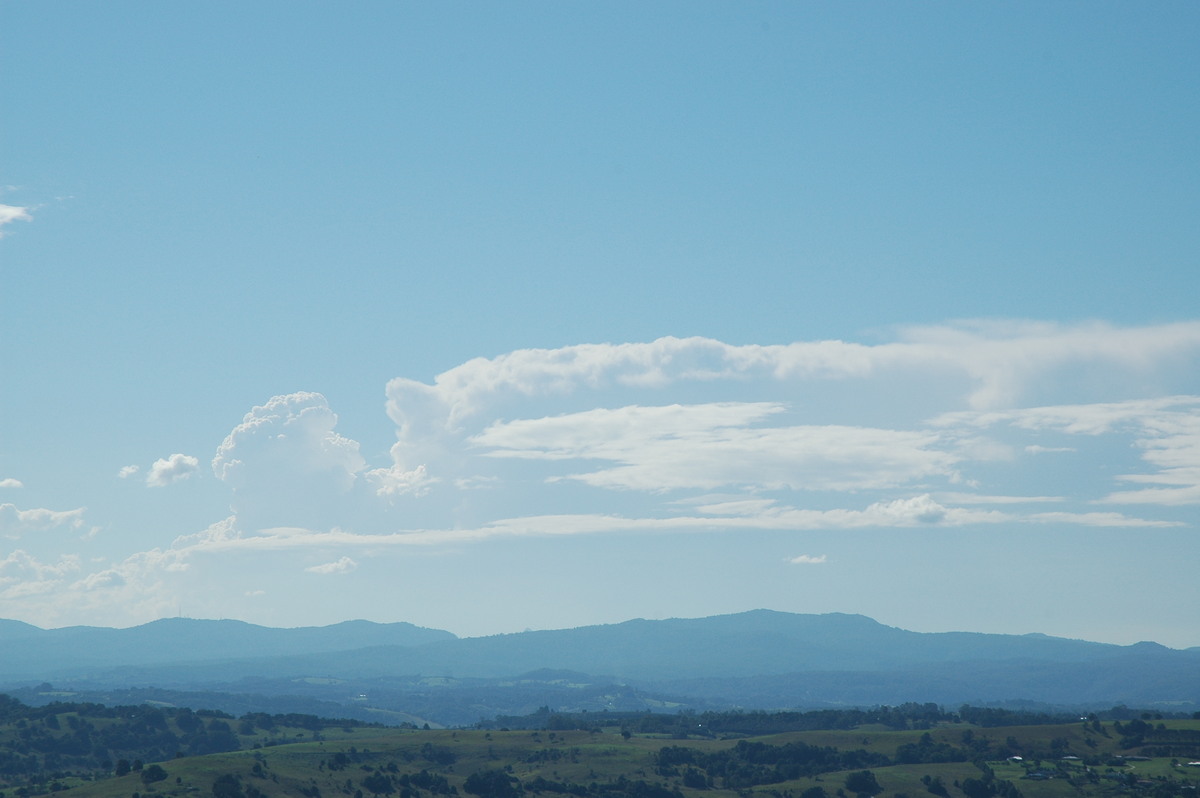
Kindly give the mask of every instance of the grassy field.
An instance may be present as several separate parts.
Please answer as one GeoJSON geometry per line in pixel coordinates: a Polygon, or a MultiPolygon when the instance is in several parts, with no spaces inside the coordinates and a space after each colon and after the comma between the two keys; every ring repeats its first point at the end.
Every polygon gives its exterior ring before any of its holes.
{"type": "MultiPolygon", "coordinates": [[[[159,762],[167,777],[147,785],[139,771],[95,781],[60,779],[68,798],[275,798],[282,795],[309,798],[375,798],[376,794],[415,798],[466,792],[468,776],[485,771],[502,771],[517,780],[513,788],[533,795],[540,778],[547,798],[556,796],[545,784],[576,785],[589,794],[654,798],[646,789],[691,798],[798,798],[807,790],[820,786],[830,798],[843,791],[847,772],[829,772],[816,776],[729,790],[716,778],[706,790],[687,785],[681,775],[660,772],[655,756],[664,745],[687,747],[706,754],[733,749],[737,740],[656,738],[621,734],[619,729],[596,731],[558,731],[406,730],[365,728],[323,730],[319,741],[303,730],[276,730],[249,738],[249,750],[159,762]]],[[[1118,761],[1120,735],[1109,722],[1097,729],[1083,722],[1049,726],[982,728],[957,723],[928,730],[929,741],[958,747],[987,745],[991,751],[1006,744],[1025,751],[1066,751],[1080,759],[1051,758],[1012,760],[998,756],[987,761],[997,781],[1010,781],[1024,798],[1077,798],[1081,796],[1196,796],[1200,767],[1186,767],[1187,757],[1154,757],[1144,760],[1118,761]],[[1052,775],[1039,781],[1025,778],[1032,770],[1052,775]]],[[[970,780],[980,780],[984,770],[969,761],[871,767],[885,798],[899,794],[911,798],[928,798],[927,781],[940,780],[948,798],[974,798],[961,788],[970,780]]],[[[926,732],[862,728],[849,731],[790,732],[751,739],[774,746],[797,742],[843,750],[860,749],[894,758],[900,745],[918,744],[926,732]]],[[[1200,721],[1163,721],[1161,730],[1200,731],[1200,721]]]]}

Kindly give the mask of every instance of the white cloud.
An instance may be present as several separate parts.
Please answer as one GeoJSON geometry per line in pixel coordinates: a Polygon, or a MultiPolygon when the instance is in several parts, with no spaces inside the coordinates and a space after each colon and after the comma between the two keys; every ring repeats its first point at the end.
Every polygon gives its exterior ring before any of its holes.
{"type": "Polygon", "coordinates": [[[557,460],[601,460],[617,463],[616,467],[563,476],[597,487],[652,491],[691,488],[707,490],[727,486],[754,485],[765,489],[844,490],[891,487],[933,475],[952,477],[956,455],[934,448],[940,437],[935,433],[838,426],[754,426],[787,409],[778,403],[722,403],[714,404],[598,409],[569,415],[495,423],[469,441],[494,457],[557,460]]]}
{"type": "Polygon", "coordinates": [[[78,589],[88,591],[101,590],[126,586],[126,580],[123,574],[113,568],[91,574],[75,584],[78,589]]]}
{"type": "Polygon", "coordinates": [[[1200,407],[1189,413],[1181,412],[1156,414],[1141,420],[1142,435],[1135,444],[1143,451],[1142,459],[1159,470],[1150,474],[1127,474],[1119,477],[1121,481],[1144,484],[1154,484],[1167,486],[1113,492],[1104,501],[1112,503],[1178,505],[1200,504],[1200,407]]]}
{"type": "MultiPolygon", "coordinates": [[[[1095,437],[1117,433],[1134,436],[1134,447],[1142,451],[1142,459],[1156,470],[1151,473],[1118,475],[1117,479],[1124,482],[1165,486],[1111,492],[1101,500],[1106,503],[1145,504],[1176,506],[1200,503],[1200,396],[1171,396],[1152,399],[1141,399],[1118,402],[1026,408],[992,412],[957,412],[944,414],[934,419],[933,424],[940,427],[966,426],[977,427],[1009,426],[1019,429],[1038,431],[1049,430],[1067,434],[1095,437]]],[[[1036,452],[1050,451],[1043,447],[1025,447],[1036,452]]],[[[1056,447],[1053,451],[1072,451],[1071,447],[1056,447]]]]}
{"type": "Polygon", "coordinates": [[[265,405],[254,407],[225,439],[219,448],[212,464],[216,477],[237,487],[244,481],[255,463],[244,460],[247,456],[258,457],[269,461],[268,465],[297,458],[296,467],[305,471],[328,472],[337,476],[344,487],[348,489],[364,465],[357,443],[334,432],[337,420],[323,395],[316,393],[300,392],[272,397],[265,405]]]}
{"type": "Polygon", "coordinates": [[[1003,483],[1035,454],[1079,454],[1055,437],[1133,435],[1153,474],[1126,474],[1119,479],[1137,487],[1107,497],[1132,503],[1192,502],[1194,450],[1177,416],[1195,416],[1200,397],[1150,397],[1023,408],[1010,405],[1026,392],[1054,382],[1070,393],[1073,369],[1096,367],[1121,391],[1128,374],[1147,374],[1200,351],[1200,323],[1141,327],[968,322],[902,330],[896,341],[875,346],[837,341],[739,347],[703,338],[521,350],[461,364],[437,376],[431,385],[401,378],[389,382],[387,411],[398,427],[390,464],[369,468],[356,442],[336,433],[337,417],[319,393],[279,395],[249,413],[220,446],[212,463],[214,474],[233,490],[234,516],[226,529],[176,544],[182,561],[195,552],[235,549],[434,544],[508,535],[564,535],[668,529],[832,529],[954,527],[1002,523],[1148,527],[1176,521],[1092,512],[1077,506],[1097,496],[1043,496],[1003,483]],[[837,386],[822,409],[826,417],[853,420],[861,407],[892,404],[897,379],[920,394],[906,425],[809,422],[819,386],[837,386]],[[1061,503],[1063,513],[1029,514],[1026,504],[1061,503]],[[923,390],[924,382],[955,385],[959,394],[923,390]],[[546,505],[568,512],[537,514],[546,505]]]}
{"type": "Polygon", "coordinates": [[[199,462],[197,457],[175,453],[166,458],[160,458],[153,463],[146,477],[146,485],[154,487],[163,487],[188,478],[199,470],[199,462]]]}
{"type": "MultiPolygon", "coordinates": [[[[1200,504],[1200,473],[1191,477],[1193,484],[1175,488],[1150,488],[1128,491],[1114,491],[1101,500],[1106,503],[1123,504],[1147,504],[1171,506],[1190,505],[1200,504]]],[[[1133,479],[1133,476],[1128,476],[1124,479],[1133,479]]]]}
{"type": "Polygon", "coordinates": [[[75,555],[64,555],[55,563],[42,562],[34,556],[23,550],[15,550],[0,561],[0,598],[12,601],[31,596],[41,596],[54,590],[60,586],[66,576],[81,569],[79,557],[75,555]]]}
{"type": "Polygon", "coordinates": [[[1200,407],[1200,396],[1170,396],[1150,399],[1134,399],[1116,402],[1104,402],[1010,409],[1001,411],[964,411],[945,413],[934,418],[931,423],[937,426],[963,426],[986,427],[1006,423],[1025,430],[1055,430],[1070,434],[1101,435],[1122,427],[1141,426],[1148,419],[1170,415],[1177,411],[1193,411],[1200,407]]]}
{"type": "Polygon", "coordinates": [[[1111,381],[1119,374],[1144,375],[1159,365],[1194,356],[1200,348],[1200,321],[1138,327],[1119,327],[1101,322],[1070,325],[1024,321],[973,321],[933,327],[914,327],[903,330],[904,343],[925,358],[965,372],[977,385],[968,398],[971,406],[977,410],[1013,407],[1030,387],[1065,367],[1098,369],[1108,372],[1111,381]]]}
{"type": "Polygon", "coordinates": [[[121,479],[126,479],[137,474],[140,470],[139,466],[135,465],[127,465],[119,469],[117,476],[121,479]]]}
{"type": "MultiPolygon", "coordinates": [[[[26,207],[14,206],[0,203],[0,228],[1,228],[15,221],[32,221],[32,216],[29,212],[30,209],[26,207]]],[[[6,234],[4,230],[0,229],[0,237],[1,238],[6,234]]]]}
{"type": "MultiPolygon", "coordinates": [[[[815,341],[776,345],[732,345],[706,338],[661,338],[647,343],[589,344],[550,349],[526,349],[468,361],[437,375],[431,384],[398,377],[387,384],[387,412],[398,428],[390,468],[372,472],[377,491],[416,494],[409,477],[424,465],[421,485],[459,485],[494,476],[475,462],[479,456],[540,462],[599,461],[599,468],[550,475],[597,487],[650,491],[742,485],[763,473],[763,485],[839,490],[902,485],[934,477],[955,481],[960,462],[1015,459],[1019,450],[1001,442],[967,435],[970,425],[989,426],[987,411],[1004,416],[1029,392],[1091,398],[1074,376],[1079,369],[1094,371],[1108,393],[1122,393],[1132,382],[1183,381],[1200,353],[1200,322],[1122,328],[1098,322],[1072,325],[975,321],[900,329],[895,341],[872,345],[841,341],[815,341]],[[803,419],[810,395],[819,394],[835,416],[838,406],[887,408],[897,385],[937,387],[939,397],[972,411],[926,404],[922,411],[932,424],[913,414],[906,429],[875,428],[848,417],[841,423],[796,423],[783,417],[803,419]],[[715,394],[721,401],[680,399],[715,394]],[[654,428],[675,423],[672,431],[654,428]]],[[[1091,403],[1089,414],[1074,417],[1081,430],[1114,423],[1101,403],[1091,403]]],[[[1020,423],[1033,430],[1039,422],[1027,416],[1020,423]]],[[[1028,454],[1050,449],[1039,442],[1028,454]]],[[[1137,399],[1150,405],[1171,400],[1137,399]]],[[[1119,418],[1125,403],[1113,403],[1119,418]]]]}
{"type": "Polygon", "coordinates": [[[1039,513],[1029,516],[1030,521],[1046,523],[1065,523],[1078,524],[1095,527],[1143,527],[1163,528],[1187,526],[1182,522],[1133,518],[1114,512],[1093,512],[1085,513],[1052,512],[1048,513],[1039,513]]]}
{"type": "Polygon", "coordinates": [[[358,565],[354,560],[347,556],[344,556],[336,561],[310,567],[305,569],[306,571],[324,575],[348,573],[356,569],[358,565]]]}
{"type": "Polygon", "coordinates": [[[957,504],[1018,504],[1063,502],[1065,497],[1057,496],[1003,496],[979,494],[955,493],[942,493],[937,496],[942,501],[957,504]]]}
{"type": "MultiPolygon", "coordinates": [[[[337,418],[322,394],[302,392],[272,397],[265,405],[254,407],[220,445],[211,464],[215,475],[233,489],[233,505],[244,528],[259,528],[291,524],[301,525],[335,521],[366,464],[359,451],[359,444],[336,433],[337,418]]],[[[397,474],[392,481],[379,474],[378,485],[382,491],[397,490],[402,478],[397,474]]],[[[419,483],[414,479],[410,484],[416,489],[419,483]]]]}
{"type": "Polygon", "coordinates": [[[421,465],[411,470],[404,470],[394,465],[388,468],[381,468],[368,471],[364,475],[368,481],[375,485],[377,495],[393,497],[403,495],[421,496],[427,494],[431,485],[438,481],[428,476],[425,465],[421,465]]]}
{"type": "Polygon", "coordinates": [[[77,529],[83,526],[84,507],[66,511],[56,511],[44,508],[21,510],[11,503],[1,503],[0,508],[0,536],[11,537],[18,537],[24,533],[49,530],[61,527],[77,529]]]}
{"type": "Polygon", "coordinates": [[[1069,326],[1044,323],[974,321],[936,327],[904,328],[899,341],[872,346],[838,341],[800,342],[782,345],[731,345],[708,338],[663,338],[647,343],[577,345],[555,349],[522,349],[490,359],[476,358],[436,376],[433,386],[400,377],[388,383],[388,411],[406,439],[430,427],[456,428],[469,417],[516,397],[567,396],[582,390],[595,391],[616,386],[662,388],[681,382],[704,383],[734,380],[815,381],[863,378],[898,369],[929,374],[960,373],[974,382],[968,401],[976,410],[1012,406],[1030,381],[1069,363],[1099,364],[1109,369],[1145,370],[1158,363],[1200,352],[1200,321],[1123,329],[1099,322],[1069,326]]]}
{"type": "MultiPolygon", "coordinates": [[[[1034,527],[1043,535],[1068,526],[1141,533],[1186,524],[1184,506],[1200,503],[1200,396],[1192,395],[1200,352],[1200,323],[1127,329],[1106,325],[960,324],[902,331],[896,341],[875,345],[826,340],[773,346],[734,346],[702,337],[521,351],[460,364],[427,384],[398,378],[388,385],[387,409],[398,430],[389,461],[368,464],[357,442],[337,433],[338,418],[320,393],[278,395],[247,413],[214,452],[212,472],[232,493],[233,516],[162,548],[92,563],[86,572],[73,559],[39,561],[31,554],[0,561],[0,594],[32,618],[52,619],[68,605],[100,613],[118,604],[142,620],[176,612],[176,597],[223,557],[290,555],[288,573],[346,574],[381,551],[453,550],[484,539],[698,533],[738,536],[769,530],[804,552],[809,530],[1004,530],[1034,527]],[[1168,367],[1178,367],[1171,391],[1155,392],[1168,367]]],[[[65,512],[0,505],[0,534],[16,536],[40,529],[83,527],[82,508],[65,512]]],[[[196,472],[197,459],[177,453],[140,473],[135,465],[120,469],[121,479],[147,472],[147,484],[165,485],[196,472]]],[[[797,565],[824,564],[826,555],[804,554],[786,560],[797,565]]],[[[288,584],[263,583],[273,597],[287,594],[288,584]]]]}
{"type": "Polygon", "coordinates": [[[296,527],[264,528],[253,534],[241,534],[229,519],[198,534],[177,539],[169,553],[181,559],[195,555],[247,550],[268,551],[361,548],[376,552],[380,547],[425,547],[507,537],[555,537],[598,534],[666,531],[793,530],[949,527],[1002,523],[1021,523],[1022,517],[994,511],[946,507],[926,495],[870,504],[863,510],[844,509],[818,510],[781,506],[771,502],[747,503],[743,514],[685,515],[654,518],[582,513],[526,516],[501,519],[473,528],[415,529],[383,534],[363,534],[335,528],[326,532],[296,527]]]}
{"type": "Polygon", "coordinates": [[[25,487],[21,481],[14,478],[5,478],[0,480],[0,488],[5,489],[19,489],[25,487]]]}
{"type": "Polygon", "coordinates": [[[180,554],[154,549],[133,554],[114,565],[103,559],[93,563],[94,571],[86,571],[77,555],[64,555],[56,561],[45,562],[24,551],[19,551],[0,561],[0,597],[11,615],[46,627],[91,621],[111,626],[115,607],[129,623],[141,623],[175,613],[177,602],[178,581],[175,567],[180,554]]]}
{"type": "Polygon", "coordinates": [[[693,503],[697,505],[696,509],[700,512],[712,515],[735,516],[750,516],[762,514],[772,510],[776,506],[776,501],[772,499],[750,498],[741,498],[739,499],[728,499],[720,501],[709,501],[679,502],[682,504],[693,503]]]}

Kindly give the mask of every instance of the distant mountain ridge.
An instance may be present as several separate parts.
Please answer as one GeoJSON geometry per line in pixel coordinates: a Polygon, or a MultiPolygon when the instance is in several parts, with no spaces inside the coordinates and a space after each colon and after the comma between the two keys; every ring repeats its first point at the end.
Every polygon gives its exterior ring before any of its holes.
{"type": "Polygon", "coordinates": [[[0,679],[34,678],[41,674],[51,676],[97,669],[263,658],[354,650],[371,646],[410,646],[458,638],[448,631],[423,628],[406,622],[382,624],[358,620],[321,627],[278,628],[259,626],[236,620],[210,620],[168,618],[125,629],[79,626],[47,630],[17,621],[0,621],[0,679]]]}
{"type": "Polygon", "coordinates": [[[632,620],[615,624],[469,638],[403,623],[383,624],[355,621],[324,627],[275,629],[234,621],[162,620],[129,629],[79,627],[46,631],[18,622],[0,622],[0,687],[62,680],[96,689],[166,688],[183,691],[293,695],[359,707],[371,699],[390,711],[406,711],[419,694],[423,707],[457,701],[456,723],[463,717],[463,704],[500,713],[551,703],[565,711],[585,699],[589,707],[685,707],[742,707],[768,709],[879,704],[1029,701],[1060,705],[1129,703],[1200,708],[1200,649],[1176,650],[1147,642],[1124,646],[1032,634],[920,633],[887,626],[864,616],[841,614],[809,615],[757,610],[698,619],[632,620]]]}

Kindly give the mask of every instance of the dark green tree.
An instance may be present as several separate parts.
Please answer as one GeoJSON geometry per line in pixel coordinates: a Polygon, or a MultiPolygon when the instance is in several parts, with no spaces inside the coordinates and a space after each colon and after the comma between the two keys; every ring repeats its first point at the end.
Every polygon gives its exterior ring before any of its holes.
{"type": "Polygon", "coordinates": [[[860,795],[867,795],[871,796],[879,794],[882,790],[876,779],[875,775],[869,770],[863,770],[850,773],[846,776],[844,784],[847,791],[860,795]]]}
{"type": "Polygon", "coordinates": [[[167,779],[168,775],[166,771],[160,766],[156,764],[152,764],[141,771],[141,779],[145,785],[149,785],[153,783],[167,779]]]}

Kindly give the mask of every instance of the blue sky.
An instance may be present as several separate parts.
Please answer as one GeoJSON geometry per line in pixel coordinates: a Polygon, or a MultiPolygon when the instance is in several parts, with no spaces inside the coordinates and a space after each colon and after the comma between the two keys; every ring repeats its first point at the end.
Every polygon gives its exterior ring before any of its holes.
{"type": "Polygon", "coordinates": [[[1197,517],[1200,500],[1200,157],[1200,11],[1194,4],[638,3],[8,3],[0,16],[0,615],[42,625],[131,625],[178,614],[296,627],[352,619],[405,620],[466,635],[767,608],[799,612],[858,612],[907,629],[1046,633],[1108,641],[1200,646],[1197,517]]]}

